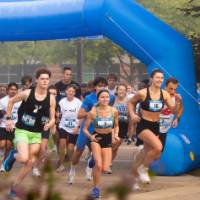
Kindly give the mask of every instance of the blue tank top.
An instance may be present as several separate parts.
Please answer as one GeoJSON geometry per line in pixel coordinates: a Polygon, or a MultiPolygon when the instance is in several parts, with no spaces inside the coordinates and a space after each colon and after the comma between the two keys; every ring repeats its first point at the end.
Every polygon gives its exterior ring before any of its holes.
{"type": "Polygon", "coordinates": [[[140,108],[142,108],[144,110],[152,112],[161,112],[162,108],[163,110],[164,104],[164,99],[162,90],[160,90],[160,98],[157,100],[152,100],[151,96],[150,95],[149,88],[147,88],[147,93],[146,97],[144,101],[140,103],[140,108]]]}
{"type": "Polygon", "coordinates": [[[94,129],[106,129],[110,128],[112,129],[114,125],[114,118],[112,110],[112,107],[110,107],[110,116],[108,117],[100,117],[98,111],[98,106],[96,106],[96,117],[94,121],[94,129]]]}
{"type": "Polygon", "coordinates": [[[128,105],[127,101],[126,103],[120,103],[116,101],[115,102],[113,106],[117,109],[119,118],[119,121],[124,122],[128,122],[128,105]]]}

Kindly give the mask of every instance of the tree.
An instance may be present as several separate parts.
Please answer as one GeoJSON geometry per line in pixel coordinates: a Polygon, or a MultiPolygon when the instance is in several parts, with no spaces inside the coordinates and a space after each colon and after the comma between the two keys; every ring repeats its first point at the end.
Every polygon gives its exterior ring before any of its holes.
{"type": "MultiPolygon", "coordinates": [[[[196,67],[198,72],[199,71],[200,72],[200,1],[196,0],[161,0],[163,1],[157,0],[136,0],[140,3],[146,8],[148,9],[157,16],[183,34],[192,42],[194,51],[195,61],[196,67]]],[[[200,79],[200,73],[198,73],[197,73],[199,81],[200,79]]]]}

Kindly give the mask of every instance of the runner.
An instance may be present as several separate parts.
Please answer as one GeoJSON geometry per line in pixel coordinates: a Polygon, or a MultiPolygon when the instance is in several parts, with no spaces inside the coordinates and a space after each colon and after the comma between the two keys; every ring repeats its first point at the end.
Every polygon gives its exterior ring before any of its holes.
{"type": "Polygon", "coordinates": [[[59,115],[61,115],[61,119],[59,125],[59,160],[60,166],[56,169],[57,172],[61,172],[65,170],[64,164],[65,152],[65,148],[68,152],[69,157],[69,161],[71,161],[71,158],[74,151],[74,147],[76,143],[80,126],[80,122],[77,118],[78,113],[82,103],[79,99],[75,97],[77,87],[76,86],[72,84],[67,87],[66,92],[66,98],[63,98],[59,103],[60,110],[59,115]]]}
{"type": "MultiPolygon", "coordinates": [[[[93,83],[95,91],[90,94],[86,96],[79,111],[78,116],[79,119],[83,119],[82,124],[81,122],[80,132],[77,141],[76,145],[76,149],[74,153],[73,152],[71,167],[68,177],[68,181],[71,185],[74,181],[75,175],[75,170],[76,166],[78,163],[86,145],[88,144],[88,139],[83,132],[83,128],[85,123],[85,119],[86,119],[88,113],[97,102],[97,94],[99,91],[107,86],[107,82],[105,78],[101,77],[96,77],[93,83]]],[[[86,169],[86,176],[87,180],[91,180],[92,176],[91,178],[92,169],[91,168],[87,166],[86,169]]],[[[110,95],[110,105],[113,105],[115,99],[113,95],[110,95]]],[[[89,128],[89,132],[92,133],[94,128],[92,123],[89,128]]]]}
{"type": "Polygon", "coordinates": [[[35,88],[25,90],[9,100],[7,109],[6,120],[6,131],[13,131],[11,116],[13,106],[16,102],[23,101],[18,110],[18,120],[16,124],[15,135],[15,142],[17,150],[13,149],[10,151],[7,157],[4,162],[4,166],[6,171],[10,171],[15,161],[16,160],[24,165],[20,170],[13,183],[10,190],[10,196],[15,198],[16,194],[16,189],[17,187],[32,169],[33,165],[36,160],[37,154],[39,153],[41,140],[41,132],[49,130],[49,128],[53,126],[55,122],[55,98],[49,94],[47,90],[51,73],[48,69],[43,68],[36,71],[36,81],[37,83],[35,88]]]}
{"type": "MultiPolygon", "coordinates": [[[[119,118],[119,136],[120,140],[116,143],[113,144],[112,149],[113,153],[112,157],[113,161],[117,154],[117,152],[124,139],[127,139],[128,127],[128,120],[129,122],[128,115],[128,100],[126,92],[127,92],[127,85],[122,83],[121,83],[117,86],[116,90],[116,94],[117,94],[113,107],[114,106],[118,112],[119,118]]],[[[109,170],[109,173],[112,173],[111,167],[109,170]]]]}
{"type": "Polygon", "coordinates": [[[159,137],[162,143],[163,147],[162,152],[164,149],[166,141],[167,133],[171,127],[174,128],[176,128],[183,112],[183,108],[182,99],[179,94],[176,93],[176,90],[178,86],[178,82],[175,78],[171,77],[170,78],[166,80],[166,85],[165,90],[169,93],[172,98],[173,101],[176,105],[177,109],[177,113],[176,115],[172,113],[170,109],[169,109],[165,103],[164,107],[161,112],[160,117],[160,133],[159,137]]]}
{"type": "Polygon", "coordinates": [[[101,172],[107,172],[111,163],[112,157],[112,139],[115,140],[119,141],[118,133],[119,129],[118,124],[118,113],[116,109],[110,106],[109,105],[110,96],[109,95],[109,91],[105,89],[102,90],[97,93],[98,104],[92,108],[92,110],[88,113],[86,122],[83,130],[85,135],[90,139],[92,152],[95,163],[95,165],[93,171],[93,182],[94,186],[92,190],[91,195],[93,198],[99,198],[100,196],[100,188],[99,190],[101,172]],[[94,130],[92,136],[91,134],[88,130],[89,126],[93,122],[94,126],[94,130]]]}
{"type": "MultiPolygon", "coordinates": [[[[40,150],[39,154],[38,159],[34,165],[32,172],[32,175],[38,177],[42,176],[39,169],[41,164],[45,162],[45,160],[47,157],[48,151],[47,153],[48,148],[49,136],[51,135],[53,139],[55,145],[57,140],[55,139],[56,137],[56,125],[54,124],[49,130],[45,131],[43,131],[41,137],[42,135],[42,141],[40,146],[40,150]]],[[[54,85],[50,85],[48,88],[49,93],[56,99],[57,91],[56,87],[54,85]]]]}
{"type": "MultiPolygon", "coordinates": [[[[16,83],[12,82],[13,83],[9,83],[7,88],[7,94],[9,94],[1,99],[0,98],[1,111],[0,109],[1,114],[0,127],[0,147],[4,152],[4,159],[5,159],[8,153],[13,146],[13,144],[12,142],[14,138],[14,131],[10,132],[6,131],[6,112],[9,99],[13,97],[17,94],[18,90],[18,86],[16,83]]],[[[13,129],[15,128],[15,124],[17,121],[17,112],[21,102],[19,102],[15,104],[12,110],[12,114],[11,114],[13,122],[13,129]]],[[[0,170],[2,172],[4,172],[5,171],[4,166],[2,163],[0,170]]]]}
{"type": "Polygon", "coordinates": [[[134,175],[140,178],[142,182],[150,183],[150,179],[148,175],[148,168],[151,163],[155,160],[159,158],[163,147],[161,142],[159,139],[159,121],[160,113],[163,108],[165,103],[173,112],[176,112],[176,107],[171,98],[168,92],[160,88],[163,82],[164,77],[162,70],[154,70],[151,75],[151,83],[150,87],[138,91],[138,92],[129,102],[128,108],[130,116],[133,122],[138,122],[136,130],[137,137],[144,142],[144,151],[142,151],[140,163],[134,163],[135,166],[133,170],[134,175]],[[141,117],[134,113],[135,106],[138,101],[140,102],[140,109],[141,117]]]}

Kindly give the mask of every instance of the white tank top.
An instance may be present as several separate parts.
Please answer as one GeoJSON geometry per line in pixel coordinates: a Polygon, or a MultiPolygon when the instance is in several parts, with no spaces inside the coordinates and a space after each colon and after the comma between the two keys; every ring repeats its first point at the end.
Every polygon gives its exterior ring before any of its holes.
{"type": "MultiPolygon", "coordinates": [[[[167,106],[165,103],[163,110],[162,108],[162,110],[160,114],[160,133],[167,133],[171,127],[173,121],[175,116],[167,106]]],[[[175,97],[172,96],[172,100],[175,104],[175,97]]]]}
{"type": "Polygon", "coordinates": [[[71,134],[73,134],[73,129],[78,126],[79,119],[78,121],[77,117],[78,113],[80,108],[81,108],[82,103],[78,98],[74,97],[75,98],[71,101],[68,101],[67,98],[63,98],[59,103],[61,115],[61,119],[59,124],[59,128],[61,128],[65,130],[67,132],[71,134]]]}

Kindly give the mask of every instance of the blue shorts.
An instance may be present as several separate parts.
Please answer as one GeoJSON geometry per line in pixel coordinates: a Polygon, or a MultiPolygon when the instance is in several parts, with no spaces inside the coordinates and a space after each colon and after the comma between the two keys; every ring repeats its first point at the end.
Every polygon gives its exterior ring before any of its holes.
{"type": "MultiPolygon", "coordinates": [[[[88,143],[89,145],[89,141],[88,137],[83,133],[84,122],[82,126],[81,126],[77,141],[76,146],[77,149],[82,151],[82,149],[83,151],[85,147],[88,143]]],[[[90,133],[91,134],[93,133],[94,129],[93,123],[89,128],[88,130],[90,133]]]]}

